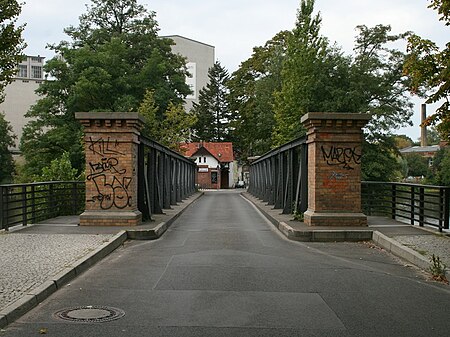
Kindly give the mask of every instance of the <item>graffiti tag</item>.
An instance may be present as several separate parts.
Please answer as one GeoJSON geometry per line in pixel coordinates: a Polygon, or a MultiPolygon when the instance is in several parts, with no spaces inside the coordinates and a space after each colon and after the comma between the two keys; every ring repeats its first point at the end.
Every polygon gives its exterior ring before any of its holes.
{"type": "Polygon", "coordinates": [[[326,150],[323,145],[321,148],[322,152],[323,158],[326,161],[327,165],[334,166],[341,166],[345,169],[349,170],[353,170],[355,165],[360,165],[361,161],[361,154],[357,152],[357,147],[346,147],[348,148],[331,146],[329,150],[326,150]]]}
{"type": "Polygon", "coordinates": [[[110,209],[114,207],[118,209],[123,209],[131,205],[132,196],[129,190],[133,178],[126,175],[127,170],[120,167],[120,158],[123,154],[119,148],[120,142],[112,140],[108,137],[107,141],[102,138],[95,140],[90,137],[88,148],[95,155],[101,156],[100,160],[88,162],[89,173],[85,179],[92,182],[95,186],[95,191],[87,201],[90,202],[99,203],[100,208],[104,210],[110,209]]]}
{"type": "Polygon", "coordinates": [[[95,154],[102,155],[122,155],[124,154],[119,151],[118,152],[119,143],[117,140],[113,141],[108,137],[108,139],[104,140],[103,138],[97,139],[99,140],[93,140],[91,136],[88,142],[89,144],[87,148],[95,154]]]}

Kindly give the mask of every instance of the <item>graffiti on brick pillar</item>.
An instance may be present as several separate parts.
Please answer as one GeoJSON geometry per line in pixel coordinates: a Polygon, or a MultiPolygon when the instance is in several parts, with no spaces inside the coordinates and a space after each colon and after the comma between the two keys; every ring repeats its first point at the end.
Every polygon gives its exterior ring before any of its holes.
{"type": "Polygon", "coordinates": [[[89,143],[88,148],[91,151],[95,154],[103,156],[108,155],[123,155],[123,153],[119,151],[118,150],[119,144],[118,140],[112,141],[109,136],[107,139],[100,138],[97,140],[92,139],[92,137],[90,137],[88,143],[89,143]]]}
{"type": "Polygon", "coordinates": [[[102,157],[98,161],[88,162],[89,173],[86,178],[88,181],[92,181],[96,189],[96,194],[90,197],[89,202],[99,203],[101,209],[105,210],[113,208],[122,209],[131,205],[131,197],[129,192],[129,188],[133,178],[127,175],[127,170],[120,167],[120,157],[124,154],[119,151],[119,142],[112,140],[108,137],[106,140],[102,138],[95,140],[90,137],[88,147],[92,154],[102,157]]]}
{"type": "Polygon", "coordinates": [[[349,186],[349,182],[348,180],[349,174],[333,171],[332,171],[330,175],[323,180],[323,185],[325,188],[332,189],[344,190],[348,188],[349,186]]]}
{"type": "Polygon", "coordinates": [[[346,147],[332,146],[327,149],[323,146],[321,147],[323,158],[326,161],[327,165],[334,166],[340,166],[345,169],[349,170],[353,170],[355,165],[361,165],[361,154],[358,150],[358,147],[346,147]]]}

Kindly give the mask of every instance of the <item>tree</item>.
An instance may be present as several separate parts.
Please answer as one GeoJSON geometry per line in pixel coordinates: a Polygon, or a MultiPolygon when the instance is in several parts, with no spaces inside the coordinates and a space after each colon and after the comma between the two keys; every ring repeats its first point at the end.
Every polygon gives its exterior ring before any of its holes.
{"type": "Polygon", "coordinates": [[[411,138],[405,135],[395,135],[394,138],[395,145],[397,149],[401,149],[405,148],[410,147],[413,145],[413,142],[411,138]]]}
{"type": "Polygon", "coordinates": [[[186,113],[182,105],[170,103],[165,113],[164,118],[161,124],[161,130],[164,130],[160,140],[162,144],[176,151],[181,152],[181,143],[185,143],[189,140],[192,128],[196,121],[196,117],[194,114],[186,113]]]}
{"type": "Polygon", "coordinates": [[[438,151],[433,159],[432,171],[431,178],[431,182],[436,185],[446,186],[450,186],[450,169],[449,171],[450,163],[450,148],[446,147],[442,148],[438,151]]]}
{"type": "Polygon", "coordinates": [[[14,172],[14,161],[11,153],[9,148],[15,145],[14,139],[17,137],[12,133],[12,128],[8,121],[5,118],[4,114],[0,112],[0,164],[0,183],[2,183],[11,180],[12,176],[14,172]]]}
{"type": "Polygon", "coordinates": [[[196,121],[196,116],[193,114],[186,113],[182,104],[169,103],[168,107],[162,118],[157,117],[158,108],[155,103],[153,90],[148,90],[138,110],[138,112],[145,118],[145,124],[141,132],[145,136],[162,144],[174,150],[179,152],[181,151],[180,144],[189,141],[191,130],[196,121]]]}
{"type": "Polygon", "coordinates": [[[73,181],[78,180],[79,177],[76,169],[72,167],[70,160],[70,156],[68,152],[64,152],[60,158],[57,158],[51,161],[50,165],[43,168],[42,173],[37,179],[41,181],[73,181]]]}
{"type": "Polygon", "coordinates": [[[24,26],[24,25],[16,27],[17,19],[21,11],[21,5],[15,0],[2,0],[0,3],[0,103],[4,101],[3,91],[6,85],[10,83],[11,79],[17,71],[17,65],[23,58],[22,52],[26,45],[21,36],[24,26]]]}
{"type": "Polygon", "coordinates": [[[313,16],[314,6],[315,0],[302,0],[297,15],[296,27],[288,37],[287,42],[286,56],[283,64],[282,75],[283,80],[281,90],[276,94],[275,107],[275,129],[273,135],[275,145],[280,145],[304,134],[305,133],[300,122],[300,117],[310,111],[315,102],[314,97],[315,93],[320,89],[318,86],[320,81],[317,76],[322,72],[322,64],[327,50],[328,44],[327,40],[320,34],[321,19],[320,14],[313,16]]]}
{"type": "MultiPolygon", "coordinates": [[[[416,94],[420,97],[426,98],[426,103],[432,103],[443,102],[433,115],[428,117],[424,124],[427,125],[435,125],[443,140],[450,140],[450,41],[442,51],[436,44],[430,40],[421,38],[420,36],[414,34],[409,37],[408,42],[407,50],[409,54],[404,65],[404,72],[410,77],[411,81],[410,87],[412,92],[416,94]]],[[[440,15],[440,20],[445,22],[446,27],[450,25],[450,8],[448,0],[432,0],[429,7],[437,10],[440,15]]]]}
{"type": "Polygon", "coordinates": [[[27,161],[26,170],[31,174],[39,174],[44,166],[48,165],[55,156],[60,157],[64,151],[70,153],[70,161],[80,173],[84,166],[81,142],[81,127],[74,117],[76,111],[137,111],[147,90],[152,90],[155,104],[158,108],[157,117],[161,120],[170,103],[181,104],[190,90],[185,82],[186,72],[185,59],[170,52],[173,41],[157,37],[158,28],[154,12],[149,12],[135,0],[92,0],[92,5],[87,7],[87,13],[80,16],[80,24],[76,27],[69,27],[65,31],[72,41],[64,41],[51,47],[58,55],[46,63],[45,70],[53,80],[44,82],[37,91],[42,97],[30,110],[26,116],[36,119],[28,123],[24,130],[21,148],[27,161]]]}
{"type": "Polygon", "coordinates": [[[407,176],[419,177],[421,176],[425,177],[427,176],[429,172],[429,168],[428,159],[416,153],[411,153],[404,156],[407,162],[408,169],[407,176]]]}
{"type": "Polygon", "coordinates": [[[143,100],[140,105],[138,109],[138,113],[144,117],[145,124],[142,130],[141,129],[141,134],[151,139],[157,140],[161,140],[161,127],[160,129],[161,120],[158,116],[158,108],[155,101],[154,95],[154,90],[147,90],[143,100]]]}
{"type": "Polygon", "coordinates": [[[197,121],[193,128],[193,139],[197,140],[221,142],[222,141],[229,141],[231,137],[230,132],[230,123],[232,120],[232,115],[228,105],[227,97],[228,93],[227,83],[230,77],[227,70],[221,66],[220,62],[216,61],[214,65],[209,69],[208,74],[209,82],[206,87],[200,90],[199,97],[199,103],[194,103],[192,111],[197,117],[197,121]]]}
{"type": "Polygon", "coordinates": [[[409,32],[392,35],[390,25],[377,25],[371,28],[362,25],[357,27],[359,34],[356,39],[356,44],[354,50],[356,54],[351,69],[351,81],[348,93],[351,97],[353,106],[349,108],[349,112],[357,112],[372,113],[372,118],[366,129],[366,139],[371,142],[376,142],[392,136],[392,131],[403,126],[411,125],[410,119],[413,114],[413,106],[408,94],[409,81],[402,71],[406,55],[396,49],[389,48],[389,44],[404,39],[410,34],[409,32]]]}
{"type": "Polygon", "coordinates": [[[272,148],[272,137],[274,122],[274,93],[280,91],[282,82],[281,75],[282,65],[286,51],[286,41],[291,32],[287,31],[281,31],[263,46],[254,48],[252,56],[241,64],[238,70],[233,73],[228,85],[230,92],[229,99],[230,109],[236,118],[232,125],[234,129],[233,134],[234,148],[245,161],[248,156],[259,155],[268,151],[272,148]]]}

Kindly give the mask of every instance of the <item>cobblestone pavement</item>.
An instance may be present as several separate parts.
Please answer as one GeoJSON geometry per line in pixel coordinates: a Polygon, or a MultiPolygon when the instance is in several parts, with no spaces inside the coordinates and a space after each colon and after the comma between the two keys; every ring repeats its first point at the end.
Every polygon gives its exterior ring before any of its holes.
{"type": "Polygon", "coordinates": [[[394,236],[393,239],[406,246],[418,252],[427,258],[431,260],[432,255],[439,256],[442,262],[450,269],[450,238],[445,236],[437,235],[407,235],[405,236],[394,236]]]}
{"type": "Polygon", "coordinates": [[[0,234],[0,309],[17,300],[27,292],[43,283],[49,278],[57,274],[65,268],[95,249],[114,235],[97,235],[33,234],[19,234],[11,233],[9,234],[0,234]]]}

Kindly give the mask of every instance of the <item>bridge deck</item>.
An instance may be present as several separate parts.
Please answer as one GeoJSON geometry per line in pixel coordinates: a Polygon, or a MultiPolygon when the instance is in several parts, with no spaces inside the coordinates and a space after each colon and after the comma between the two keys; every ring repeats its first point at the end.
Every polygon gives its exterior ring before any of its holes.
{"type": "MultiPolygon", "coordinates": [[[[31,336],[43,328],[58,336],[124,336],[360,336],[411,336],[446,335],[449,327],[448,320],[442,318],[442,313],[448,306],[450,295],[447,286],[436,284],[432,287],[417,270],[405,267],[383,251],[361,243],[301,243],[288,240],[278,232],[258,210],[234,191],[206,192],[175,221],[162,238],[154,241],[131,241],[61,289],[4,331],[3,336],[31,336]],[[103,324],[93,323],[68,323],[53,316],[56,312],[65,308],[91,305],[108,306],[125,310],[125,316],[118,320],[103,324]],[[419,303],[422,310],[416,310],[419,303]]],[[[57,226],[37,226],[26,231],[57,226]]],[[[6,235],[24,235],[18,232],[6,235]]]]}

